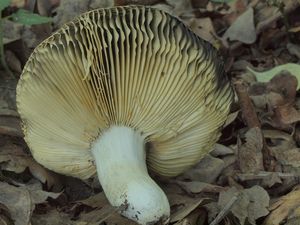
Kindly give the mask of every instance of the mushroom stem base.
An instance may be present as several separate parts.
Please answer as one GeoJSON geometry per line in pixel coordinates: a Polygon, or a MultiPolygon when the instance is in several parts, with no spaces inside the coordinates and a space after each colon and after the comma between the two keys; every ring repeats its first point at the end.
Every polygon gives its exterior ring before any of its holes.
{"type": "Polygon", "coordinates": [[[160,220],[168,218],[170,213],[170,207],[166,196],[160,188],[150,177],[147,172],[145,147],[144,138],[140,133],[131,128],[123,126],[114,126],[102,134],[94,143],[92,147],[92,153],[94,157],[97,169],[98,177],[105,194],[112,206],[120,207],[120,210],[123,215],[141,224],[151,224],[160,220]]]}

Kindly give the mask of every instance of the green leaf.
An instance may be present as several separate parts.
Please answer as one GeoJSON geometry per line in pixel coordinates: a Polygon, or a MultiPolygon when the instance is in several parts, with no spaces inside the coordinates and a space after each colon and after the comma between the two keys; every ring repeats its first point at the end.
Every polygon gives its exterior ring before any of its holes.
{"type": "Polygon", "coordinates": [[[48,17],[41,16],[39,15],[23,9],[19,9],[16,13],[12,14],[12,17],[13,21],[24,25],[31,25],[47,23],[52,22],[52,18],[48,17]]]}
{"type": "Polygon", "coordinates": [[[0,11],[1,11],[10,5],[10,0],[0,0],[0,11]]]}
{"type": "Polygon", "coordinates": [[[298,82],[297,90],[299,90],[300,88],[300,64],[288,63],[286,64],[280,65],[275,67],[270,70],[262,72],[258,72],[248,67],[246,69],[255,75],[258,82],[269,82],[273,77],[279,73],[284,70],[289,72],[297,78],[298,82]]]}

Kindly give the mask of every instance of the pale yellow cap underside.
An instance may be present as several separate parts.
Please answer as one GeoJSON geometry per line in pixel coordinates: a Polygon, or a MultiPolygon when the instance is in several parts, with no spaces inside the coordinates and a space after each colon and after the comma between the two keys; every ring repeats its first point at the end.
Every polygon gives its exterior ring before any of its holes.
{"type": "Polygon", "coordinates": [[[74,21],[66,25],[36,48],[25,67],[17,88],[17,106],[22,119],[25,137],[35,159],[44,166],[56,172],[85,179],[93,175],[96,171],[90,149],[91,142],[112,125],[126,125],[141,131],[151,145],[147,153],[148,167],[156,173],[167,176],[178,175],[195,163],[211,150],[219,135],[219,129],[226,119],[232,97],[231,88],[223,75],[222,66],[212,48],[197,37],[176,19],[161,11],[147,7],[118,7],[114,8],[95,10],[84,14],[74,21]]]}

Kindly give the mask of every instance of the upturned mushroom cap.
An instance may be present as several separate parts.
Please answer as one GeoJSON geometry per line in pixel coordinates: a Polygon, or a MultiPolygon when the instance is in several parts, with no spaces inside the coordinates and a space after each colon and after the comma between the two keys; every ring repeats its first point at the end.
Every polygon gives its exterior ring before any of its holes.
{"type": "MultiPolygon", "coordinates": [[[[29,58],[17,87],[17,106],[22,119],[25,138],[35,159],[44,166],[56,172],[85,179],[97,173],[91,149],[95,141],[113,126],[129,127],[136,131],[145,141],[148,168],[158,174],[165,176],[175,176],[183,172],[197,162],[212,149],[220,134],[220,128],[226,119],[228,114],[233,95],[232,90],[223,70],[223,64],[215,50],[209,44],[198,37],[177,19],[162,11],[148,7],[131,6],[95,10],[84,14],[64,26],[38,46],[29,58]]],[[[121,133],[117,128],[111,133],[121,133]]]]}
{"type": "Polygon", "coordinates": [[[112,125],[126,125],[142,132],[148,143],[147,159],[149,168],[159,174],[166,176],[176,176],[197,162],[212,149],[219,136],[219,130],[228,114],[233,94],[223,70],[223,64],[213,48],[194,34],[177,19],[162,11],[146,7],[118,7],[106,9],[99,9],[84,14],[74,21],[67,24],[43,42],[34,50],[25,67],[17,88],[17,106],[22,119],[25,138],[35,159],[48,168],[60,173],[85,179],[96,173],[90,150],[91,143],[104,131],[112,125]]]}

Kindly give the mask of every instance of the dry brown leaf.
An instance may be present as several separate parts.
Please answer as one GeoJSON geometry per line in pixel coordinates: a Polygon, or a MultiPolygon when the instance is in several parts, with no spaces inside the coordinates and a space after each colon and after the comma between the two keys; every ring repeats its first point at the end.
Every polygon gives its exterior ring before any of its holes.
{"type": "Polygon", "coordinates": [[[250,128],[245,135],[247,141],[243,144],[239,144],[239,148],[238,153],[239,161],[238,159],[240,169],[243,173],[247,173],[256,172],[264,170],[263,165],[263,157],[262,153],[263,145],[263,138],[261,129],[257,127],[253,127],[255,128],[250,128]]]}
{"type": "Polygon", "coordinates": [[[185,14],[191,14],[189,13],[193,12],[193,8],[191,2],[188,0],[183,1],[181,0],[165,0],[167,4],[171,6],[172,7],[172,11],[170,11],[171,15],[173,15],[179,17],[185,14]]]}
{"type": "Polygon", "coordinates": [[[192,198],[186,195],[181,193],[171,192],[167,192],[166,194],[168,198],[171,208],[171,215],[170,222],[174,222],[179,221],[183,219],[187,216],[201,204],[205,199],[203,198],[192,198]]]}
{"type": "Polygon", "coordinates": [[[0,225],[14,225],[13,222],[10,218],[10,217],[7,207],[6,207],[2,204],[0,202],[0,225]]]}
{"type": "Polygon", "coordinates": [[[101,8],[110,7],[114,5],[114,0],[93,0],[89,1],[75,0],[60,0],[60,4],[56,9],[56,15],[54,18],[54,24],[55,22],[57,28],[61,26],[67,22],[75,18],[80,14],[89,10],[90,9],[101,8]]]}
{"type": "Polygon", "coordinates": [[[278,98],[274,99],[269,99],[270,103],[270,107],[274,109],[275,113],[275,117],[274,120],[279,122],[283,124],[289,124],[294,123],[300,120],[300,113],[294,107],[295,99],[297,90],[298,82],[296,77],[292,75],[287,71],[282,71],[282,72],[273,77],[267,85],[267,89],[270,93],[274,92],[281,95],[282,99],[278,98]]]}
{"type": "MultiPolygon", "coordinates": [[[[256,108],[264,112],[267,107],[268,111],[265,115],[266,118],[272,121],[270,123],[275,127],[281,128],[294,123],[300,120],[300,113],[295,107],[295,101],[297,90],[298,83],[296,77],[292,75],[287,71],[282,71],[274,75],[270,81],[266,83],[256,83],[251,86],[250,90],[251,98],[256,108]]],[[[265,122],[265,118],[261,118],[262,121],[265,122]]]]}
{"type": "Polygon", "coordinates": [[[230,155],[234,154],[234,153],[233,149],[227,146],[220,144],[217,143],[215,146],[214,150],[211,151],[210,154],[215,157],[222,156],[230,155]]]}
{"type": "Polygon", "coordinates": [[[11,8],[12,7],[22,8],[26,5],[26,1],[28,0],[11,0],[10,3],[11,8]]]}
{"type": "Polygon", "coordinates": [[[293,107],[294,106],[288,105],[283,105],[275,109],[275,115],[279,121],[283,124],[291,124],[300,121],[300,112],[293,107]]]}
{"type": "Polygon", "coordinates": [[[18,117],[10,116],[0,116],[0,134],[12,136],[17,137],[23,137],[23,133],[20,126],[20,120],[18,117]]]}
{"type": "Polygon", "coordinates": [[[228,5],[230,8],[230,13],[224,16],[223,19],[229,24],[235,23],[234,22],[235,20],[247,10],[247,6],[243,0],[236,0],[228,3],[228,5]]]}
{"type": "Polygon", "coordinates": [[[286,225],[299,225],[300,223],[300,216],[290,219],[288,219],[285,224],[286,225]]]}
{"type": "Polygon", "coordinates": [[[32,175],[43,183],[47,183],[48,188],[49,188],[55,185],[56,186],[60,186],[59,176],[50,171],[45,168],[39,164],[30,156],[25,153],[24,152],[20,146],[14,144],[8,143],[0,148],[0,168],[3,170],[11,171],[16,173],[20,173],[23,172],[28,167],[32,175]]]}
{"type": "MultiPolygon", "coordinates": [[[[263,1],[260,1],[259,7],[255,7],[258,8],[256,15],[256,20],[259,21],[257,24],[256,28],[258,33],[259,33],[264,30],[268,27],[272,26],[275,22],[281,18],[282,18],[282,14],[278,8],[278,7],[269,5],[264,3],[263,1]]],[[[284,10],[286,14],[292,11],[298,7],[300,3],[298,0],[284,0],[284,10]]]]}
{"type": "Polygon", "coordinates": [[[20,60],[18,58],[15,53],[9,50],[5,51],[6,62],[11,70],[18,73],[19,75],[22,71],[22,68],[20,60]]]}
{"type": "Polygon", "coordinates": [[[182,180],[186,180],[186,179],[194,181],[199,181],[207,183],[213,183],[217,178],[220,174],[224,168],[224,164],[223,160],[207,155],[197,164],[192,168],[179,177],[182,180]]]}
{"type": "Polygon", "coordinates": [[[224,126],[222,127],[226,127],[233,122],[234,122],[238,115],[240,111],[241,110],[238,110],[234,112],[229,114],[226,121],[225,122],[224,126]]]}
{"type": "Polygon", "coordinates": [[[21,39],[21,33],[24,26],[21,24],[13,22],[9,20],[3,20],[3,43],[6,44],[13,42],[17,40],[21,39]]]}
{"type": "MultiPolygon", "coordinates": [[[[288,218],[291,218],[291,216],[295,211],[296,209],[299,213],[300,207],[300,190],[294,190],[292,191],[286,195],[281,197],[279,200],[272,204],[270,208],[271,212],[265,220],[265,225],[278,225],[288,218]]],[[[294,215],[294,217],[299,217],[300,213],[297,214],[299,215],[294,215]]]]}
{"type": "MultiPolygon", "coordinates": [[[[77,202],[91,207],[95,209],[88,213],[82,213],[78,221],[85,222],[91,225],[95,225],[105,221],[107,224],[111,225],[116,224],[121,225],[126,224],[130,225],[136,224],[121,216],[117,213],[117,209],[111,206],[107,200],[103,192],[102,192],[83,200],[77,201],[77,202]]],[[[174,186],[170,184],[165,191],[168,197],[171,207],[173,210],[171,217],[171,222],[179,221],[183,219],[188,215],[202,203],[204,199],[202,198],[192,198],[184,194],[178,189],[174,186]]],[[[212,188],[213,189],[219,187],[217,186],[207,184],[206,189],[212,188]]]]}
{"type": "Polygon", "coordinates": [[[79,219],[77,222],[85,223],[88,225],[97,225],[103,222],[104,222],[108,225],[121,225],[126,224],[131,225],[135,225],[136,223],[120,215],[115,208],[108,204],[100,209],[97,209],[93,210],[90,212],[81,214],[79,219]]]}
{"type": "Polygon", "coordinates": [[[56,5],[53,5],[53,2],[48,0],[37,0],[36,2],[36,6],[38,14],[42,15],[43,16],[47,16],[51,15],[51,9],[56,5]]]}
{"type": "Polygon", "coordinates": [[[0,182],[0,202],[5,205],[8,209],[12,218],[16,225],[28,225],[30,221],[31,216],[36,204],[45,202],[48,197],[56,198],[61,194],[57,193],[46,192],[41,189],[40,183],[36,183],[29,185],[17,187],[6,183],[0,182]]]}
{"type": "Polygon", "coordinates": [[[31,224],[34,225],[89,225],[86,223],[79,223],[81,222],[71,220],[68,215],[61,212],[59,212],[55,209],[48,211],[44,214],[33,214],[31,220],[31,224]]]}
{"type": "Polygon", "coordinates": [[[214,28],[211,18],[207,17],[205,18],[193,18],[187,21],[186,22],[186,23],[194,33],[195,33],[200,37],[209,42],[214,46],[216,46],[216,42],[218,42],[217,35],[214,28]]]}
{"type": "Polygon", "coordinates": [[[186,217],[202,203],[204,199],[197,199],[196,201],[187,203],[185,205],[175,212],[171,214],[170,222],[172,223],[178,221],[179,221],[185,218],[186,217]]]}
{"type": "Polygon", "coordinates": [[[93,208],[101,208],[109,204],[107,199],[106,198],[104,193],[102,192],[99,193],[94,195],[93,195],[86,199],[82,200],[79,200],[75,202],[80,203],[89,206],[93,208]]]}
{"type": "Polygon", "coordinates": [[[294,148],[290,149],[289,147],[288,149],[282,148],[284,149],[277,148],[277,151],[274,151],[275,156],[278,161],[283,165],[286,165],[291,166],[295,168],[300,168],[300,149],[298,148],[294,148]]]}
{"type": "Polygon", "coordinates": [[[56,8],[56,15],[54,18],[54,23],[55,23],[57,27],[61,27],[62,25],[78,16],[79,14],[84,12],[88,10],[89,1],[73,0],[61,0],[60,3],[59,7],[56,8]]]}
{"type": "Polygon", "coordinates": [[[273,155],[277,160],[278,164],[280,164],[282,168],[282,170],[286,173],[290,173],[294,174],[295,178],[298,175],[297,171],[300,171],[300,162],[299,164],[300,156],[300,149],[298,148],[296,143],[294,139],[293,140],[293,135],[291,135],[285,132],[276,130],[263,130],[265,138],[268,140],[269,147],[271,150],[273,155]]]}
{"type": "Polygon", "coordinates": [[[97,225],[104,221],[109,225],[115,225],[115,224],[119,225],[126,224],[130,225],[134,225],[135,223],[122,216],[117,212],[119,210],[116,208],[111,206],[105,196],[104,192],[101,192],[86,199],[77,201],[75,202],[78,203],[83,204],[91,207],[95,209],[87,213],[81,213],[78,222],[85,224],[92,225],[97,225]]]}
{"type": "Polygon", "coordinates": [[[288,50],[290,54],[297,56],[298,59],[300,59],[300,46],[296,44],[290,43],[290,41],[287,45],[287,50],[288,50]]]}
{"type": "Polygon", "coordinates": [[[219,192],[224,190],[224,188],[220,186],[210,184],[202,182],[196,181],[185,182],[181,181],[176,181],[177,184],[184,190],[188,193],[191,194],[197,194],[201,192],[219,193],[219,192]]]}
{"type": "MultiPolygon", "coordinates": [[[[15,109],[15,84],[3,83],[3,87],[0,86],[0,91],[1,89],[0,96],[0,134],[8,135],[12,136],[23,137],[23,133],[20,126],[20,121],[19,116],[15,109]]],[[[2,83],[0,79],[0,84],[2,83]]]]}
{"type": "Polygon", "coordinates": [[[224,40],[228,39],[232,41],[239,41],[243,43],[250,44],[254,43],[256,40],[256,34],[254,22],[254,11],[252,7],[249,7],[247,11],[246,11],[236,19],[234,23],[228,28],[223,36],[224,40]]]}
{"type": "Polygon", "coordinates": [[[270,212],[266,209],[269,205],[269,201],[270,199],[268,194],[262,187],[258,186],[253,186],[252,188],[241,190],[239,190],[233,187],[226,191],[220,193],[219,201],[218,203],[220,208],[224,208],[229,201],[233,198],[237,197],[238,198],[233,205],[230,210],[236,218],[238,218],[241,225],[245,225],[246,218],[251,225],[257,225],[255,221],[259,218],[265,216],[270,212]]]}

